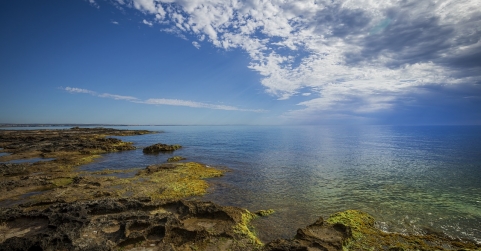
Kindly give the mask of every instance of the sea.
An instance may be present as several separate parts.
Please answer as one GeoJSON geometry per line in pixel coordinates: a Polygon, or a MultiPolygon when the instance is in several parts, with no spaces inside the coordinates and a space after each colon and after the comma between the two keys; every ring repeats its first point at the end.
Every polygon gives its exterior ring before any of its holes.
{"type": "Polygon", "coordinates": [[[228,170],[223,177],[208,179],[211,186],[207,195],[196,198],[215,202],[224,205],[241,207],[253,211],[264,209],[274,209],[275,213],[267,217],[256,219],[253,223],[256,234],[265,242],[279,238],[293,238],[298,228],[307,226],[321,217],[325,219],[333,213],[350,209],[360,210],[370,214],[376,219],[376,226],[384,231],[417,234],[432,232],[442,233],[452,237],[469,239],[481,243],[481,126],[381,126],[365,125],[361,126],[145,126],[113,127],[119,129],[146,129],[160,133],[136,136],[115,137],[135,144],[138,150],[105,154],[95,162],[81,167],[82,170],[93,171],[117,169],[144,168],[149,165],[166,162],[168,158],[176,155],[185,157],[189,160],[228,170]],[[142,153],[142,148],[156,143],[179,144],[184,147],[172,153],[146,155],[142,153]]]}

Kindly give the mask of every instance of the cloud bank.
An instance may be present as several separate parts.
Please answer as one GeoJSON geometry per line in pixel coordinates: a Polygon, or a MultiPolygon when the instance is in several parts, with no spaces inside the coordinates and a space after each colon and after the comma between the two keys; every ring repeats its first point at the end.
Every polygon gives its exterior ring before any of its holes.
{"type": "Polygon", "coordinates": [[[163,99],[165,98],[157,99],[152,99],[142,100],[135,97],[129,96],[125,96],[107,93],[98,93],[94,91],[90,90],[72,87],[60,87],[59,89],[66,91],[70,93],[90,94],[90,95],[102,98],[107,98],[116,100],[120,100],[143,104],[154,105],[160,105],[181,106],[195,108],[202,108],[220,110],[235,111],[250,112],[254,112],[261,113],[267,111],[260,109],[244,109],[232,106],[211,104],[185,100],[173,99],[163,99]]]}
{"type": "Polygon", "coordinates": [[[271,0],[117,0],[118,4],[135,9],[145,14],[152,23],[161,26],[162,30],[195,40],[191,43],[198,48],[205,42],[226,50],[239,49],[247,52],[251,60],[248,67],[261,74],[265,91],[280,100],[291,99],[294,95],[310,99],[298,103],[298,109],[287,112],[286,117],[317,116],[326,112],[360,115],[390,110],[408,102],[410,97],[433,86],[458,85],[481,85],[481,2],[477,0],[423,0],[387,1],[353,0],[325,1],[303,0],[295,1],[271,0]]]}

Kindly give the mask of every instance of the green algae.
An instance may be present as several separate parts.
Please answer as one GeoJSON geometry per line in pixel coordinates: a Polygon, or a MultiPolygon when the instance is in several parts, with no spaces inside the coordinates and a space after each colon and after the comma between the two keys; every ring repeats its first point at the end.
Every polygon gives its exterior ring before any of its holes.
{"type": "Polygon", "coordinates": [[[260,210],[254,213],[259,216],[264,217],[268,216],[276,212],[274,211],[276,210],[270,209],[266,210],[260,210]]]}
{"type": "MultiPolygon", "coordinates": [[[[1,141],[0,145],[7,148],[13,154],[0,157],[2,161],[7,161],[19,159],[41,158],[54,159],[49,161],[42,161],[23,165],[25,172],[15,174],[9,177],[4,176],[0,177],[0,190],[0,203],[5,200],[28,200],[36,196],[21,196],[25,194],[29,194],[34,191],[41,191],[49,195],[48,190],[63,191],[57,197],[43,198],[50,199],[63,198],[62,194],[69,194],[62,189],[73,187],[77,189],[86,187],[90,189],[96,186],[81,184],[75,184],[71,178],[79,174],[76,168],[92,162],[104,153],[135,149],[132,142],[126,142],[113,138],[107,138],[107,135],[123,136],[140,135],[155,132],[144,131],[120,130],[101,128],[73,128],[69,130],[6,130],[0,132],[1,141]]],[[[80,189],[76,194],[84,193],[79,198],[90,198],[90,192],[80,189]]],[[[78,198],[73,195],[73,199],[78,198]]]]}
{"type": "Polygon", "coordinates": [[[346,210],[348,211],[340,212],[336,213],[330,216],[327,221],[328,223],[333,224],[340,223],[351,228],[353,237],[355,239],[360,239],[364,237],[374,226],[374,218],[368,214],[360,211],[354,210],[346,210]]]}
{"type": "Polygon", "coordinates": [[[185,160],[185,158],[181,156],[173,156],[175,157],[168,158],[168,160],[166,161],[171,162],[175,162],[183,160],[185,160]]]}
{"type": "Polygon", "coordinates": [[[43,201],[48,201],[53,198],[68,201],[88,200],[101,197],[122,198],[135,198],[148,197],[154,200],[176,200],[193,196],[200,196],[205,194],[209,186],[205,179],[223,175],[223,171],[193,162],[186,163],[175,163],[167,169],[160,169],[153,173],[149,173],[142,170],[138,172],[136,176],[128,178],[122,178],[114,176],[107,176],[110,172],[106,171],[103,176],[95,175],[90,175],[89,172],[82,172],[82,176],[71,179],[71,178],[60,177],[51,181],[55,188],[31,197],[38,202],[43,201]]]}
{"type": "Polygon", "coordinates": [[[431,251],[438,250],[481,250],[474,243],[460,240],[455,240],[445,236],[441,236],[433,234],[419,235],[410,235],[395,233],[384,232],[374,226],[375,219],[367,213],[356,210],[349,210],[336,213],[330,216],[326,222],[330,224],[341,224],[351,228],[352,237],[347,239],[343,245],[343,250],[427,250],[431,251]]]}
{"type": "Polygon", "coordinates": [[[71,178],[58,178],[51,181],[51,183],[56,187],[61,187],[66,186],[72,183],[73,181],[73,179],[71,178]]]}
{"type": "Polygon", "coordinates": [[[190,162],[186,163],[175,163],[175,168],[171,169],[163,169],[151,174],[140,174],[132,180],[142,178],[143,189],[145,190],[145,196],[148,196],[154,199],[178,199],[193,196],[199,196],[203,195],[207,192],[208,184],[205,180],[206,178],[210,178],[222,176],[224,172],[220,170],[206,166],[202,164],[194,162],[190,162]]]}
{"type": "Polygon", "coordinates": [[[258,217],[257,215],[252,213],[247,210],[245,210],[241,215],[241,219],[239,223],[234,226],[234,232],[238,234],[247,238],[250,242],[250,244],[252,244],[256,247],[260,248],[263,244],[255,234],[253,230],[250,226],[250,222],[254,219],[258,217]]]}

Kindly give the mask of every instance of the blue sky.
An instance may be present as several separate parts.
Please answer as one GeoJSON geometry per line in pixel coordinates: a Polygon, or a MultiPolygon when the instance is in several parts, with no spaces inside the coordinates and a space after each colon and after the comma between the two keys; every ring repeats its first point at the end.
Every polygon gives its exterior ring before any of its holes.
{"type": "Polygon", "coordinates": [[[216,125],[221,124],[481,124],[481,3],[477,0],[370,1],[365,0],[325,1],[125,0],[21,0],[0,2],[0,123],[75,123],[216,125]]]}

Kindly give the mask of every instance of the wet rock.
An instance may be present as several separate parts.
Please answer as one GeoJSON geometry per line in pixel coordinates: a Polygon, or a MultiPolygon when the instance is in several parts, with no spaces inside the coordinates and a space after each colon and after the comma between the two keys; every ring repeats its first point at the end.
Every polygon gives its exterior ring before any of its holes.
{"type": "Polygon", "coordinates": [[[87,152],[98,151],[109,152],[135,149],[131,143],[126,142],[113,138],[105,138],[106,135],[119,136],[140,135],[154,132],[134,130],[119,130],[107,128],[73,128],[69,130],[4,130],[0,131],[0,147],[4,148],[6,152],[17,154],[20,153],[37,151],[44,153],[82,151],[87,152]]]}
{"type": "Polygon", "coordinates": [[[251,240],[248,234],[238,231],[239,227],[245,225],[245,215],[250,213],[243,209],[232,207],[223,207],[210,202],[188,201],[170,201],[156,202],[145,199],[108,199],[85,202],[63,203],[56,203],[43,210],[37,210],[17,208],[0,208],[0,235],[0,250],[102,250],[142,248],[149,248],[153,250],[252,250],[260,247],[251,240]]]}
{"type": "Polygon", "coordinates": [[[173,156],[175,157],[168,158],[168,160],[166,161],[171,162],[175,162],[183,160],[187,159],[186,158],[179,156],[173,156]]]}
{"type": "Polygon", "coordinates": [[[272,209],[267,209],[269,210],[260,210],[254,213],[255,214],[259,216],[264,217],[268,216],[276,212],[272,209]]]}
{"type": "Polygon", "coordinates": [[[266,245],[265,250],[273,251],[294,250],[320,250],[331,251],[342,250],[343,244],[347,239],[352,237],[352,235],[350,227],[340,224],[334,224],[334,225],[324,222],[321,217],[319,220],[305,228],[299,229],[294,239],[290,240],[276,240],[266,245]]]}
{"type": "Polygon", "coordinates": [[[13,176],[20,175],[28,173],[28,169],[31,165],[31,163],[18,163],[20,164],[12,163],[0,163],[0,174],[4,176],[13,176]]]}
{"type": "Polygon", "coordinates": [[[164,163],[162,164],[156,164],[150,165],[146,168],[145,169],[138,172],[138,176],[140,174],[152,174],[161,170],[168,170],[177,168],[177,166],[176,164],[168,163],[164,163]]]}
{"type": "Polygon", "coordinates": [[[5,162],[22,159],[31,159],[33,163],[0,163],[0,205],[8,205],[15,200],[23,200],[28,197],[34,192],[51,190],[60,187],[64,187],[73,182],[72,178],[76,176],[73,172],[75,167],[89,163],[104,153],[135,149],[132,142],[124,142],[118,139],[105,137],[108,135],[117,136],[137,135],[155,132],[127,130],[119,130],[104,128],[75,128],[67,130],[60,129],[50,130],[0,130],[0,147],[4,153],[11,153],[0,157],[0,162],[5,162]]]}
{"type": "Polygon", "coordinates": [[[143,149],[143,153],[150,154],[162,152],[169,152],[177,150],[181,148],[183,146],[177,145],[170,145],[158,143],[147,147],[143,149]]]}

